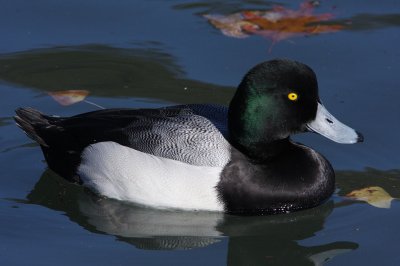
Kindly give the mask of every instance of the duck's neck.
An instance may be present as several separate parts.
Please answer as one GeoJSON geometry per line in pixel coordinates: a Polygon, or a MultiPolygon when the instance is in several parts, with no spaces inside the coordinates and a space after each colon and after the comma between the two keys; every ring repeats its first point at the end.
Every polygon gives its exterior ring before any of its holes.
{"type": "Polygon", "coordinates": [[[232,145],[241,152],[256,161],[261,161],[268,160],[285,150],[291,143],[289,139],[289,134],[281,133],[276,132],[284,132],[282,125],[282,121],[278,121],[274,114],[275,105],[273,99],[266,95],[258,94],[256,89],[245,90],[241,88],[242,82],[232,100],[229,107],[228,120],[229,137],[232,145]]]}
{"type": "Polygon", "coordinates": [[[270,142],[255,142],[247,146],[243,146],[239,144],[233,144],[234,147],[242,153],[251,159],[252,162],[258,164],[264,164],[278,157],[282,154],[289,150],[292,145],[293,145],[289,138],[284,138],[286,139],[277,140],[270,142]]]}

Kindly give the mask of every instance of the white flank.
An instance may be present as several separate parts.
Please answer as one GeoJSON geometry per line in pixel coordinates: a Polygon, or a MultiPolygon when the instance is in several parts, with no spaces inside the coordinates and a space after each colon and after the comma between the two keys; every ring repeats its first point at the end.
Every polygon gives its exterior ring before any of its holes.
{"type": "Polygon", "coordinates": [[[83,151],[81,164],[78,168],[78,173],[86,186],[99,194],[115,199],[133,202],[158,208],[171,208],[191,210],[223,211],[223,204],[218,200],[216,188],[223,167],[215,167],[195,166],[171,159],[163,158],[144,153],[113,142],[102,142],[91,145],[83,151]]]}

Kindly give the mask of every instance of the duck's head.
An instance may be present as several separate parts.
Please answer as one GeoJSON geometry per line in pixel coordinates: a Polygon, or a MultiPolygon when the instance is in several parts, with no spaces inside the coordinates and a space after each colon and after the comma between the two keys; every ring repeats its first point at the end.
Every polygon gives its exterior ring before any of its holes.
{"type": "Polygon", "coordinates": [[[295,61],[277,59],[262,63],[252,68],[245,76],[239,86],[230,104],[228,120],[231,141],[240,150],[258,147],[287,138],[292,134],[307,131],[316,132],[336,142],[349,144],[363,141],[362,135],[339,121],[327,111],[320,101],[318,93],[318,86],[316,76],[312,69],[306,65],[295,61]]]}

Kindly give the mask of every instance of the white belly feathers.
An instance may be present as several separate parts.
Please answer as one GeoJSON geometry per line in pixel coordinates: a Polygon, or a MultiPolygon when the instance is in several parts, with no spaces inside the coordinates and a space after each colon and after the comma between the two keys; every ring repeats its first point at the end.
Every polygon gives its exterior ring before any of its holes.
{"type": "Polygon", "coordinates": [[[77,171],[85,186],[100,194],[111,198],[133,202],[158,208],[173,208],[191,210],[223,211],[223,204],[218,200],[216,188],[223,167],[196,166],[170,159],[159,157],[132,149],[114,142],[100,142],[92,145],[83,150],[81,164],[77,171]]]}

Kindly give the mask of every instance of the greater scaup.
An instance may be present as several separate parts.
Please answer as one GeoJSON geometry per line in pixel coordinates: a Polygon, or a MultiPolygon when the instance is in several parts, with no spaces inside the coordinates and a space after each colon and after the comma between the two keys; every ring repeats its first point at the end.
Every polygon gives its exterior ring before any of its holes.
{"type": "Polygon", "coordinates": [[[334,190],[334,172],[329,162],[320,154],[310,148],[290,140],[290,134],[308,131],[316,132],[338,143],[354,143],[363,141],[362,135],[338,121],[325,108],[319,99],[317,80],[311,68],[304,64],[289,60],[276,59],[262,63],[254,67],[245,75],[228,107],[209,104],[187,104],[155,109],[107,109],[66,117],[49,116],[30,108],[20,108],[16,110],[15,120],[28,136],[40,144],[49,168],[68,180],[82,184],[95,192],[108,197],[159,208],[174,208],[190,210],[224,211],[234,214],[272,214],[289,212],[317,206],[330,197],[334,190]]]}

